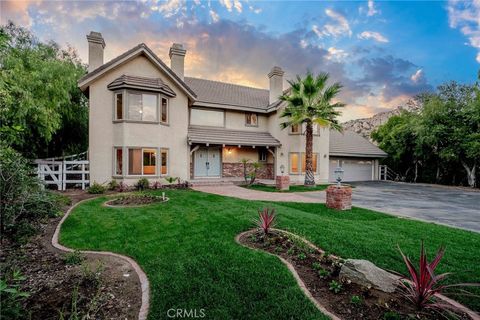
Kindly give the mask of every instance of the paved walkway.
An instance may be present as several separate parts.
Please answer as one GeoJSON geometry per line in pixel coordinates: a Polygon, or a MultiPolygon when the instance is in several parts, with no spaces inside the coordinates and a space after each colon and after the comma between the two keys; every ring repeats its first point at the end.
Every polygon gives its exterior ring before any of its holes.
{"type": "Polygon", "coordinates": [[[317,191],[296,193],[278,192],[268,192],[248,189],[234,185],[211,185],[209,186],[197,186],[192,189],[203,192],[249,200],[273,201],[284,202],[305,202],[312,203],[325,202],[325,191],[317,191]]]}

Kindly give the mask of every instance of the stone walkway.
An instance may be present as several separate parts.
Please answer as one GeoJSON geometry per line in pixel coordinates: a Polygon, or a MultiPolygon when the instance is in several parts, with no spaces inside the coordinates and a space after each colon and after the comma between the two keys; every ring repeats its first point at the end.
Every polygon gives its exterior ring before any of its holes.
{"type": "Polygon", "coordinates": [[[317,191],[296,193],[278,192],[268,192],[248,189],[234,185],[211,185],[207,186],[197,186],[192,188],[198,191],[220,195],[248,200],[274,201],[279,202],[290,202],[325,203],[325,191],[317,191]]]}

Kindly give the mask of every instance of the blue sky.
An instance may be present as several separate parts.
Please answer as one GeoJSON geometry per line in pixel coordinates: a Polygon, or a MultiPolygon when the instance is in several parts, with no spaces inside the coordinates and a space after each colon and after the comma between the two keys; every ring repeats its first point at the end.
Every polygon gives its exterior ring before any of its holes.
{"type": "Polygon", "coordinates": [[[325,71],[330,73],[333,81],[340,81],[344,86],[340,99],[347,103],[341,120],[364,117],[402,105],[418,92],[433,90],[440,83],[451,80],[469,84],[476,80],[480,62],[480,0],[464,2],[458,1],[337,1],[254,1],[250,0],[192,1],[177,0],[161,1],[153,0],[117,2],[113,1],[97,1],[67,2],[33,0],[29,1],[0,2],[0,16],[2,25],[9,19],[30,29],[42,40],[54,40],[63,46],[69,44],[77,49],[81,58],[86,62],[87,52],[86,34],[91,30],[102,32],[107,44],[105,54],[106,61],[143,41],[168,63],[168,49],[173,42],[181,42],[187,48],[186,75],[266,88],[268,84],[267,74],[273,65],[278,65],[285,70],[287,79],[310,70],[316,72],[325,71]]]}

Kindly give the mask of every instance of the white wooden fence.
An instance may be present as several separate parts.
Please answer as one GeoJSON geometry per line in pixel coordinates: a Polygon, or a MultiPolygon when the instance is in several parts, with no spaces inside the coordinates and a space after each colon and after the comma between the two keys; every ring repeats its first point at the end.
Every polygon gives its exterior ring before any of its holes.
{"type": "Polygon", "coordinates": [[[64,158],[60,158],[38,159],[34,161],[37,166],[37,175],[42,182],[47,185],[56,185],[59,190],[65,190],[70,186],[74,185],[77,186],[81,186],[82,190],[86,188],[89,184],[89,161],[81,158],[87,157],[86,153],[70,156],[64,158]]]}

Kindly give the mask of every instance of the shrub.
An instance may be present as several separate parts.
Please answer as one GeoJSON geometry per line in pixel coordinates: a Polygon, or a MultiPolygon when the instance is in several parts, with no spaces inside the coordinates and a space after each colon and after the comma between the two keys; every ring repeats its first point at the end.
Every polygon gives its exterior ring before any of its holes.
{"type": "Polygon", "coordinates": [[[161,189],[162,187],[162,183],[160,181],[156,181],[152,183],[152,189],[156,189],[154,190],[161,189]]]}
{"type": "Polygon", "coordinates": [[[178,180],[179,181],[180,181],[178,177],[165,177],[165,179],[169,184],[173,184],[174,182],[178,180]]]}
{"type": "Polygon", "coordinates": [[[426,252],[423,241],[422,240],[421,246],[419,264],[419,269],[417,270],[409,258],[404,255],[399,247],[399,250],[409,272],[408,282],[400,281],[401,286],[404,296],[416,306],[419,310],[426,308],[442,309],[449,308],[447,305],[438,303],[433,300],[434,295],[443,291],[443,289],[460,286],[479,286],[480,284],[474,283],[469,283],[445,285],[439,283],[450,274],[447,273],[436,275],[435,270],[443,257],[445,252],[445,247],[440,247],[433,261],[428,262],[426,252]]]}
{"type": "Polygon", "coordinates": [[[118,191],[120,192],[124,192],[128,190],[128,188],[127,184],[126,184],[122,181],[121,181],[118,186],[118,191]]]}
{"type": "Polygon", "coordinates": [[[305,253],[303,252],[302,252],[298,254],[297,257],[299,260],[305,260],[307,257],[305,253]]]}
{"type": "Polygon", "coordinates": [[[341,292],[343,288],[341,284],[334,280],[332,280],[329,284],[329,290],[337,294],[341,292]]]}
{"type": "Polygon", "coordinates": [[[353,295],[350,300],[351,303],[355,305],[360,305],[362,303],[362,299],[361,297],[357,295],[353,295]]]}
{"type": "Polygon", "coordinates": [[[76,250],[75,251],[66,253],[63,258],[65,264],[70,265],[77,265],[81,264],[84,259],[84,258],[80,252],[81,251],[76,250]]]}
{"type": "Polygon", "coordinates": [[[98,183],[94,181],[92,185],[88,188],[87,192],[91,194],[101,194],[105,193],[106,189],[106,187],[101,184],[98,183]]]}
{"type": "Polygon", "coordinates": [[[260,228],[264,235],[268,234],[271,228],[275,225],[276,219],[275,209],[271,209],[265,208],[263,210],[259,210],[258,212],[259,214],[259,218],[257,222],[258,227],[260,228]]]}
{"type": "Polygon", "coordinates": [[[111,180],[108,184],[108,190],[114,191],[115,190],[119,187],[119,183],[115,180],[111,180]]]}
{"type": "Polygon", "coordinates": [[[400,315],[394,311],[389,311],[385,313],[384,312],[383,319],[386,320],[398,320],[402,319],[400,315]]]}
{"type": "Polygon", "coordinates": [[[35,228],[33,224],[46,217],[54,215],[61,211],[62,204],[66,203],[65,198],[44,190],[43,186],[36,177],[28,161],[17,152],[11,148],[0,144],[0,235],[2,240],[5,235],[16,239],[28,236],[35,232],[35,228]]]}
{"type": "Polygon", "coordinates": [[[149,189],[149,182],[147,178],[141,178],[136,184],[135,186],[137,190],[141,191],[149,189]]]}
{"type": "Polygon", "coordinates": [[[318,274],[320,278],[324,279],[328,277],[330,275],[330,271],[327,270],[323,268],[322,268],[318,270],[318,274]]]}
{"type": "Polygon", "coordinates": [[[2,320],[4,316],[6,320],[7,319],[24,319],[26,315],[25,316],[25,311],[22,306],[22,302],[29,294],[20,290],[20,285],[25,279],[18,270],[13,270],[11,273],[0,279],[0,292],[1,310],[2,320]]]}
{"type": "Polygon", "coordinates": [[[320,263],[318,262],[313,262],[312,264],[312,268],[316,270],[318,270],[322,269],[322,267],[320,263]]]}

